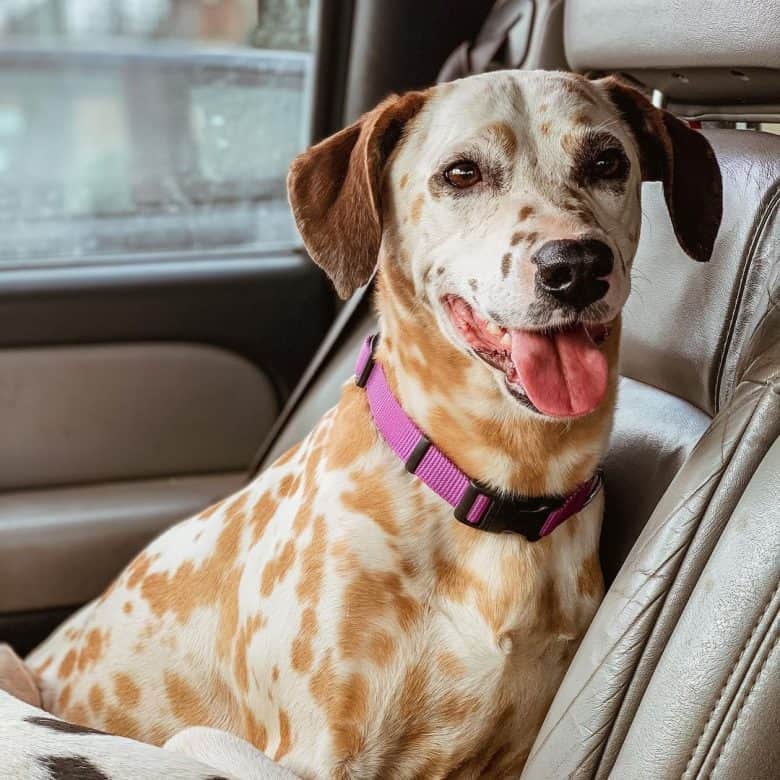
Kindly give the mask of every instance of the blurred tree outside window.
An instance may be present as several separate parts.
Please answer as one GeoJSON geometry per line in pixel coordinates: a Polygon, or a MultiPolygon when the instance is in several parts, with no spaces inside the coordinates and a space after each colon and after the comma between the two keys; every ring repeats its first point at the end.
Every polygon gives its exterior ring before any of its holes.
{"type": "Polygon", "coordinates": [[[259,19],[253,35],[253,45],[259,48],[271,48],[308,51],[312,48],[312,31],[306,21],[309,17],[310,7],[310,0],[259,0],[259,19]]]}
{"type": "Polygon", "coordinates": [[[316,0],[4,0],[0,5],[0,268],[67,262],[110,261],[113,257],[214,250],[243,252],[299,242],[286,202],[284,182],[289,161],[307,142],[316,0]]]}

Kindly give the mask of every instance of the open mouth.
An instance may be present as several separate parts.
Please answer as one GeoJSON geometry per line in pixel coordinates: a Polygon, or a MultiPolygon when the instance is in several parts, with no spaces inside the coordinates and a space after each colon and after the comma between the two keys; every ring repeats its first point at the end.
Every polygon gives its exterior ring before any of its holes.
{"type": "Polygon", "coordinates": [[[506,329],[484,318],[459,296],[447,296],[442,301],[455,328],[468,347],[490,366],[503,372],[507,389],[519,401],[533,410],[551,417],[576,417],[590,413],[598,407],[607,393],[609,368],[607,360],[600,347],[609,334],[609,327],[604,324],[578,322],[568,325],[537,330],[506,329]]]}

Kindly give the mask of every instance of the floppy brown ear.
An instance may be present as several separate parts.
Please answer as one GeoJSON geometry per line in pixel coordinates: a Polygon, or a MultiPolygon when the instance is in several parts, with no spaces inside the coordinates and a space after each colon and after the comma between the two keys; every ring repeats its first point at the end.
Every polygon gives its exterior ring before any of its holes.
{"type": "Polygon", "coordinates": [[[412,92],[400,96],[392,95],[353,124],[302,153],[292,163],[288,177],[288,196],[297,225],[309,254],[327,272],[341,298],[346,298],[369,280],[376,263],[382,235],[382,211],[381,196],[382,174],[388,159],[401,137],[406,123],[419,111],[426,99],[423,92],[412,92]]]}
{"type": "Polygon", "coordinates": [[[710,259],[722,216],[722,185],[720,169],[710,144],[704,136],[670,113],[654,106],[642,93],[612,76],[599,81],[632,130],[640,150],[643,181],[662,181],[666,202],[677,239],[684,250],[693,260],[706,261],[710,259]]]}

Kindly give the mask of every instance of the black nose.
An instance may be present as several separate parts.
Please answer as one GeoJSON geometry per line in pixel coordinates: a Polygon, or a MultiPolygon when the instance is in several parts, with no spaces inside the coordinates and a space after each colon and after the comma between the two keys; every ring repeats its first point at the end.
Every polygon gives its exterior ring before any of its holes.
{"type": "Polygon", "coordinates": [[[561,303],[577,308],[582,308],[602,298],[609,288],[609,283],[602,278],[609,274],[613,267],[613,251],[603,242],[593,239],[578,240],[570,239],[548,241],[536,252],[532,259],[538,266],[537,278],[540,287],[561,303]]]}

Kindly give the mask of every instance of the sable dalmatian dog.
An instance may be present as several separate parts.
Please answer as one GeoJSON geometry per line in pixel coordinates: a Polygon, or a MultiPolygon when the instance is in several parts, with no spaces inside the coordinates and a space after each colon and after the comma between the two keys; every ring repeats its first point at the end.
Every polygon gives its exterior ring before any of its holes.
{"type": "Polygon", "coordinates": [[[598,548],[603,501],[597,470],[609,437],[615,399],[621,316],[640,228],[640,182],[660,180],[680,245],[696,260],[708,260],[721,218],[720,173],[707,139],[616,80],[588,81],[571,73],[492,72],[386,100],[359,121],[300,155],[291,166],[288,195],[307,249],[345,297],[367,282],[378,263],[376,302],[382,337],[362,351],[359,382],[347,381],[340,400],[304,439],[241,491],[167,531],[148,546],[101,597],[74,615],[29,657],[46,710],[64,719],[159,745],[188,725],[212,726],[239,735],[303,778],[518,777],[555,690],[603,594],[598,548]]]}

